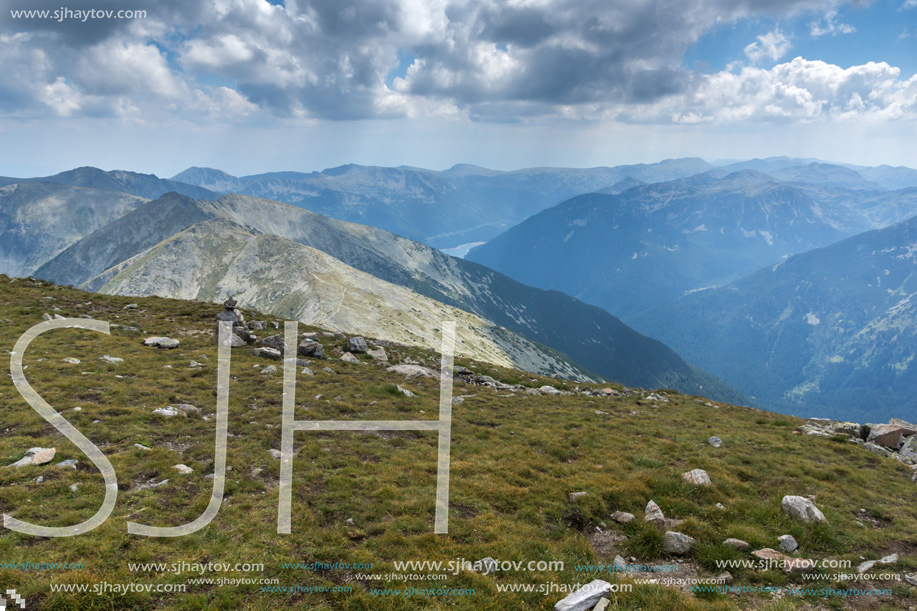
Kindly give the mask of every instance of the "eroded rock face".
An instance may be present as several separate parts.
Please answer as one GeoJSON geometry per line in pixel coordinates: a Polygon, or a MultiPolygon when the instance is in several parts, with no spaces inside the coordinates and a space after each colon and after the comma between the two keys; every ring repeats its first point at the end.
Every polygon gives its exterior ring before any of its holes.
{"type": "Polygon", "coordinates": [[[794,518],[807,523],[816,522],[827,522],[826,518],[820,510],[816,507],[812,501],[804,497],[788,495],[783,497],[782,504],[783,510],[789,515],[794,518]]]}

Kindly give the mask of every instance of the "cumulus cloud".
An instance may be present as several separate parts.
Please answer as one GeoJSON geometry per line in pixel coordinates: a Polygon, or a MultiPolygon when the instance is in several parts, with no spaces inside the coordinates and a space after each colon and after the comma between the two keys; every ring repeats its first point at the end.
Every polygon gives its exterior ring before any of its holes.
{"type": "MultiPolygon", "coordinates": [[[[146,9],[147,18],[79,23],[37,19],[13,20],[1,13],[0,66],[0,109],[14,115],[165,117],[206,121],[269,115],[306,119],[345,119],[433,116],[461,116],[490,121],[516,121],[552,117],[580,119],[616,117],[621,120],[718,121],[739,117],[780,119],[842,116],[841,109],[892,112],[888,96],[903,87],[899,76],[875,76],[876,82],[855,87],[850,92],[825,90],[814,66],[800,67],[795,61],[763,71],[754,64],[782,59],[792,46],[780,29],[761,35],[744,50],[753,67],[734,67],[715,75],[702,75],[682,67],[685,50],[711,29],[746,18],[781,18],[804,13],[825,16],[809,26],[814,35],[843,32],[850,27],[837,22],[837,0],[514,0],[288,0],[283,7],[264,0],[165,0],[144,6],[139,0],[71,0],[70,9],[146,9]]],[[[12,0],[13,8],[58,10],[58,0],[12,0]]],[[[843,82],[867,78],[844,72],[843,82]]],[[[898,104],[907,113],[907,99],[898,104]]]]}
{"type": "Polygon", "coordinates": [[[813,37],[819,37],[828,34],[832,35],[843,34],[848,34],[856,32],[856,28],[848,24],[840,23],[836,22],[837,12],[835,8],[826,13],[822,20],[813,21],[809,23],[810,33],[813,37]]]}
{"type": "Polygon", "coordinates": [[[782,58],[789,50],[792,46],[789,39],[778,30],[780,29],[775,29],[774,31],[758,36],[756,41],[748,45],[744,49],[744,53],[752,63],[757,63],[766,58],[776,61],[782,58]]]}

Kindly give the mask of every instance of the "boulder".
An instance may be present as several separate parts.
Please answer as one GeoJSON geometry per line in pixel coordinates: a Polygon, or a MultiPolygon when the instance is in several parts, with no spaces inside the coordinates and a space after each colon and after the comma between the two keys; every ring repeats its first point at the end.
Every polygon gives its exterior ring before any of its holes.
{"type": "Polygon", "coordinates": [[[266,358],[274,360],[282,360],[283,356],[281,351],[270,347],[260,347],[252,350],[253,356],[266,358]]]}
{"type": "Polygon", "coordinates": [[[683,473],[682,476],[684,480],[692,484],[706,486],[712,485],[711,479],[705,470],[699,469],[695,469],[691,471],[683,473]]]}
{"type": "Polygon", "coordinates": [[[784,511],[790,516],[796,519],[807,523],[814,522],[827,522],[826,518],[820,510],[808,499],[804,497],[788,495],[783,497],[781,505],[784,511]]]}
{"type": "Polygon", "coordinates": [[[877,561],[867,561],[860,564],[857,568],[857,572],[861,574],[866,572],[872,569],[875,565],[877,561]]]}
{"type": "Polygon", "coordinates": [[[299,354],[307,357],[320,358],[324,357],[324,349],[322,343],[308,338],[301,341],[298,347],[299,354]]]}
{"type": "Polygon", "coordinates": [[[183,464],[176,464],[171,468],[182,474],[189,474],[193,472],[193,469],[183,464]]]}
{"type": "Polygon", "coordinates": [[[634,521],[635,517],[633,514],[625,512],[620,511],[616,511],[611,515],[611,519],[615,522],[625,524],[634,521]]]}
{"type": "Polygon", "coordinates": [[[278,450],[271,448],[269,451],[273,459],[278,460],[282,457],[282,454],[280,450],[278,450]]]}
{"type": "Polygon", "coordinates": [[[409,378],[418,376],[422,377],[437,378],[441,375],[433,369],[413,364],[398,364],[387,368],[386,371],[400,374],[409,378]]]}
{"type": "Polygon", "coordinates": [[[250,330],[264,330],[266,326],[264,321],[253,320],[247,322],[247,328],[250,330]]]}
{"type": "Polygon", "coordinates": [[[347,343],[348,345],[348,351],[352,352],[361,353],[367,352],[368,348],[366,341],[363,337],[358,336],[349,338],[347,343]]]}
{"type": "Polygon", "coordinates": [[[864,438],[864,429],[863,425],[853,422],[844,422],[840,421],[832,423],[830,428],[836,433],[846,435],[857,438],[864,438]]]}
{"type": "Polygon", "coordinates": [[[124,362],[124,358],[114,357],[106,354],[98,359],[115,365],[120,364],[124,362]]]}
{"type": "Polygon", "coordinates": [[[580,492],[573,492],[569,493],[569,497],[570,501],[574,501],[578,499],[579,498],[584,497],[588,495],[588,492],[582,491],[578,491],[580,492]]]}
{"type": "Polygon", "coordinates": [[[897,553],[888,555],[879,559],[877,564],[887,565],[894,564],[898,562],[899,557],[897,553]]]}
{"type": "Polygon", "coordinates": [[[784,551],[792,553],[797,550],[799,546],[798,543],[793,536],[788,534],[778,537],[778,541],[780,546],[784,551]]]}
{"type": "Polygon", "coordinates": [[[70,468],[76,470],[78,462],[76,459],[67,459],[56,464],[55,467],[60,468],[70,468]]]}
{"type": "Polygon", "coordinates": [[[538,389],[541,394],[552,395],[556,395],[560,394],[560,391],[552,386],[544,385],[538,389]]]}
{"type": "Polygon", "coordinates": [[[554,611],[585,611],[593,608],[596,603],[612,591],[611,584],[603,580],[597,579],[585,585],[555,604],[554,611]]]}
{"type": "Polygon", "coordinates": [[[665,517],[661,509],[654,501],[650,500],[647,505],[645,511],[645,521],[660,527],[665,527],[665,517]]]}
{"type": "Polygon", "coordinates": [[[80,364],[81,360],[76,358],[70,357],[64,357],[66,358],[62,359],[64,363],[69,364],[80,364]]]}
{"type": "Polygon", "coordinates": [[[498,562],[494,558],[490,557],[486,557],[474,563],[475,570],[479,570],[484,575],[488,575],[498,570],[498,562]]]}
{"type": "Polygon", "coordinates": [[[917,587],[917,573],[913,574],[905,574],[903,578],[905,582],[913,586],[917,587]]]}
{"type": "Polygon", "coordinates": [[[31,465],[40,465],[48,463],[53,459],[56,453],[56,448],[48,448],[46,449],[41,449],[37,452],[32,455],[31,460],[31,465]]]}
{"type": "Polygon", "coordinates": [[[917,435],[914,435],[907,438],[899,451],[900,456],[917,462],[917,435]]]}
{"type": "Polygon", "coordinates": [[[402,393],[405,397],[411,398],[415,397],[415,393],[407,389],[403,388],[399,385],[396,385],[397,390],[402,393]]]}
{"type": "Polygon", "coordinates": [[[707,441],[709,444],[715,448],[719,448],[721,447],[723,442],[722,441],[718,436],[711,436],[707,441]]]}
{"type": "Polygon", "coordinates": [[[278,370],[276,366],[274,365],[269,365],[261,370],[261,375],[268,374],[272,374],[277,372],[278,370]]]}
{"type": "Polygon", "coordinates": [[[367,350],[366,353],[370,355],[373,359],[382,362],[388,362],[388,357],[386,352],[384,348],[381,346],[375,349],[367,350]]]}
{"type": "Polygon", "coordinates": [[[732,584],[734,579],[732,575],[727,571],[725,571],[716,576],[717,582],[721,584],[728,585],[732,584]]]}
{"type": "Polygon", "coordinates": [[[361,362],[350,352],[345,352],[342,356],[340,360],[347,363],[355,364],[359,364],[361,362]]]}
{"type": "Polygon", "coordinates": [[[301,371],[300,373],[306,375],[314,376],[315,374],[313,370],[308,367],[304,367],[301,371]]]}
{"type": "Polygon", "coordinates": [[[283,353],[284,347],[284,338],[282,334],[276,334],[259,340],[256,342],[260,345],[268,347],[283,353]]]}
{"type": "Polygon", "coordinates": [[[170,349],[178,348],[180,344],[179,340],[166,337],[153,336],[145,339],[142,343],[146,346],[154,346],[159,348],[170,349]]]}
{"type": "Polygon", "coordinates": [[[602,597],[593,609],[593,611],[607,611],[610,604],[610,598],[602,597]]]}
{"type": "Polygon", "coordinates": [[[162,416],[162,417],[171,418],[179,416],[186,416],[186,413],[172,406],[168,406],[161,408],[157,408],[153,410],[154,414],[162,416]]]}
{"type": "Polygon", "coordinates": [[[691,537],[681,533],[671,531],[667,531],[664,536],[663,543],[663,548],[666,552],[679,555],[683,555],[689,552],[694,545],[698,542],[691,537]]]}
{"type": "Polygon", "coordinates": [[[867,440],[884,447],[894,449],[898,449],[902,444],[904,437],[912,436],[917,433],[917,429],[910,428],[895,424],[881,424],[872,427],[868,436],[867,440]]]}

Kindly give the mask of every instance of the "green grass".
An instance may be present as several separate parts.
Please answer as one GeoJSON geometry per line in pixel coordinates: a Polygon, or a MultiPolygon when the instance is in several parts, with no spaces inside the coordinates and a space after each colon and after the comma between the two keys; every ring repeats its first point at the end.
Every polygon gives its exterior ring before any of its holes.
{"type": "MultiPolygon", "coordinates": [[[[126,298],[88,294],[35,281],[0,279],[0,346],[6,350],[47,311],[142,327],[142,333],[113,328],[111,336],[80,330],[51,331],[35,340],[25,357],[27,379],[38,393],[100,447],[115,467],[119,484],[118,504],[106,524],[80,537],[46,539],[0,530],[0,562],[83,562],[83,570],[29,571],[0,569],[0,586],[24,593],[31,609],[228,609],[463,610],[550,609],[561,596],[497,592],[497,584],[572,584],[610,575],[583,575],[574,564],[610,563],[616,553],[646,562],[673,562],[662,549],[662,534],[642,521],[643,509],[651,498],[699,544],[686,559],[703,577],[718,573],[715,561],[752,557],[721,545],[727,537],[742,538],[755,548],[776,547],[779,534],[794,534],[808,557],[858,561],[896,551],[903,558],[893,572],[917,571],[917,490],[906,467],[852,445],[796,433],[800,420],[722,404],[713,407],[667,390],[670,402],[658,405],[635,396],[618,398],[517,394],[456,382],[454,394],[466,396],[453,410],[449,535],[433,535],[437,435],[429,432],[295,432],[293,534],[276,534],[279,464],[268,451],[281,445],[282,373],[260,374],[269,361],[253,357],[246,348],[233,350],[226,491],[221,511],[209,526],[189,536],[172,539],[128,536],[125,520],[160,526],[189,523],[206,508],[212,483],[203,476],[212,471],[217,350],[211,339],[215,305],[153,298],[126,298]],[[565,570],[450,575],[446,581],[409,581],[415,588],[474,588],[475,596],[377,597],[352,572],[282,569],[281,563],[310,562],[373,563],[372,573],[393,573],[395,561],[477,559],[488,556],[503,560],[562,560],[565,570]],[[257,585],[190,585],[186,594],[51,593],[50,583],[183,583],[200,575],[130,573],[127,562],[264,563],[265,572],[208,574],[203,577],[278,579],[280,585],[352,587],[352,593],[266,593],[257,585]],[[814,495],[830,524],[809,526],[791,521],[779,507],[784,494],[814,495]],[[191,402],[204,414],[168,420],[151,414],[155,407],[191,402]],[[689,486],[680,474],[694,468],[706,469],[715,484],[708,489],[689,486]],[[165,335],[182,340],[177,350],[158,350],[140,345],[147,335],[165,335]],[[637,522],[620,526],[608,518],[616,509],[636,514],[637,522]],[[617,537],[612,549],[595,544],[596,526],[617,537]],[[721,436],[725,446],[715,450],[704,441],[711,435],[721,436]],[[97,359],[105,353],[126,359],[114,366],[97,359]],[[171,468],[180,462],[195,470],[183,476],[171,468]],[[164,478],[170,483],[158,488],[142,488],[164,478]],[[61,362],[67,356],[81,359],[79,366],[61,362]],[[572,502],[570,492],[589,492],[572,502]]],[[[0,510],[21,519],[55,527],[75,523],[94,515],[103,497],[102,478],[86,457],[27,406],[6,375],[0,378],[0,464],[13,463],[32,445],[59,449],[51,465],[14,470],[0,467],[0,510]],[[78,470],[56,469],[52,464],[72,457],[80,461],[78,470]]],[[[370,359],[354,365],[328,359],[312,361],[315,376],[299,375],[295,400],[296,419],[408,420],[437,418],[439,379],[398,377],[370,359]],[[406,398],[395,385],[414,391],[416,398],[406,398]]],[[[662,586],[640,585],[615,597],[611,609],[788,609],[858,607],[900,609],[915,605],[914,588],[898,584],[894,597],[775,601],[763,594],[693,596],[662,586]]],[[[561,385],[556,380],[463,360],[475,372],[528,386],[561,385]]],[[[741,569],[732,571],[738,585],[804,584],[801,578],[741,569]]],[[[391,364],[406,359],[436,367],[439,356],[419,348],[387,347],[391,364]]],[[[329,354],[345,343],[339,338],[321,338],[329,354]]]]}

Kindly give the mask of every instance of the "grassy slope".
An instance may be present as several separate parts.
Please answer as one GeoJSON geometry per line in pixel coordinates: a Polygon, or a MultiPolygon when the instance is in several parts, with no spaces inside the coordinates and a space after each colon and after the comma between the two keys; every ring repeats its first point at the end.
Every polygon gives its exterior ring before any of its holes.
{"type": "MultiPolygon", "coordinates": [[[[719,545],[728,536],[743,538],[756,547],[775,547],[778,534],[793,533],[809,557],[853,560],[897,551],[904,559],[892,572],[917,569],[917,489],[905,467],[849,444],[798,435],[796,419],[670,394],[671,403],[658,403],[636,396],[614,398],[514,395],[456,381],[455,394],[467,397],[453,412],[450,535],[432,535],[436,437],[433,433],[295,433],[293,534],[276,534],[278,464],[267,450],[280,447],[281,374],[260,374],[257,366],[271,364],[242,348],[233,352],[227,494],[217,518],[199,533],[175,539],[152,539],[127,535],[124,519],[160,526],[188,523],[202,513],[210,494],[214,421],[195,416],[167,421],[151,414],[155,407],[188,402],[214,414],[216,350],[211,337],[214,306],[202,303],[89,294],[36,281],[0,279],[0,346],[9,351],[20,334],[50,312],[142,326],[143,333],[114,329],[111,336],[79,330],[54,331],[35,340],[26,357],[27,377],[35,389],[105,452],[119,476],[119,498],[111,519],[90,534],[64,539],[43,539],[0,530],[0,557],[5,562],[84,562],[84,570],[35,572],[0,569],[0,584],[26,595],[30,609],[374,609],[550,609],[559,595],[497,593],[495,583],[583,583],[601,575],[577,574],[572,565],[604,561],[592,543],[597,523],[604,521],[625,538],[615,544],[617,553],[666,562],[658,533],[642,525],[642,509],[651,497],[701,543],[688,562],[710,574],[715,559],[743,557],[719,545]],[[374,573],[392,573],[394,560],[479,559],[487,555],[503,560],[564,560],[565,571],[451,575],[446,586],[475,588],[477,595],[446,598],[375,597],[347,571],[282,570],[280,562],[372,562],[374,573]],[[51,594],[48,583],[185,583],[191,575],[129,573],[127,562],[264,562],[264,574],[224,573],[204,577],[277,577],[281,585],[348,585],[353,594],[263,594],[258,586],[190,586],[186,595],[51,594]],[[783,494],[814,494],[830,525],[809,528],[789,521],[779,509],[783,494]],[[694,467],[708,470],[715,486],[706,490],[684,484],[679,474],[694,467]],[[140,345],[146,335],[168,335],[182,340],[179,350],[164,351],[140,345]],[[617,526],[607,518],[614,509],[638,514],[637,525],[617,526]],[[126,359],[120,366],[96,360],[105,353],[126,359]],[[713,433],[725,439],[718,451],[704,442],[713,433]],[[164,487],[138,491],[140,484],[170,479],[164,487]],[[183,476],[170,468],[181,462],[195,471],[183,476]],[[567,494],[581,489],[591,494],[573,503],[567,494]],[[67,356],[82,359],[78,366],[61,362],[67,356]],[[866,528],[854,521],[866,509],[866,528]],[[154,448],[149,453],[135,448],[135,442],[154,448]]],[[[103,496],[101,477],[84,456],[31,410],[4,375],[0,382],[0,464],[10,464],[31,446],[58,447],[53,465],[0,470],[0,512],[45,525],[67,525],[94,514],[103,496]],[[68,457],[81,461],[77,471],[52,467],[68,457]]],[[[437,417],[438,380],[406,381],[376,364],[347,365],[337,360],[312,364],[318,375],[298,377],[296,418],[412,419],[437,417]],[[395,382],[419,394],[411,400],[390,391],[395,382]],[[338,372],[334,375],[320,371],[327,364],[338,372]]],[[[616,598],[616,609],[830,608],[848,606],[896,610],[917,604],[915,588],[895,585],[895,597],[773,601],[765,594],[695,598],[658,586],[640,586],[616,598]]],[[[538,386],[553,381],[477,363],[459,363],[498,379],[538,386]]],[[[736,585],[788,583],[781,573],[736,570],[736,585]]],[[[388,352],[396,363],[407,356],[434,365],[437,355],[419,349],[393,347],[388,352]]],[[[415,587],[443,587],[443,582],[410,582],[415,587]]],[[[327,353],[344,340],[325,340],[327,353]]]]}

